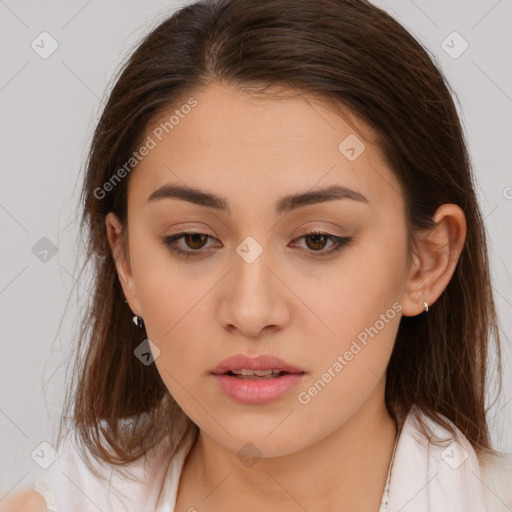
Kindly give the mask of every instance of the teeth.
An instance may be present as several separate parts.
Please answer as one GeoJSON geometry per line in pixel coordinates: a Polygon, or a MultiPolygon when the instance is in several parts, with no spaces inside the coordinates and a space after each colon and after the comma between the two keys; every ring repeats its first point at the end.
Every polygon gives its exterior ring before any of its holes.
{"type": "Polygon", "coordinates": [[[279,370],[275,370],[271,369],[267,370],[260,370],[240,369],[235,369],[230,371],[235,375],[239,375],[248,376],[255,375],[261,377],[273,375],[277,375],[281,372],[279,370]]]}
{"type": "Polygon", "coordinates": [[[275,373],[280,373],[273,370],[254,370],[253,374],[254,373],[257,376],[266,376],[271,375],[275,373]]]}

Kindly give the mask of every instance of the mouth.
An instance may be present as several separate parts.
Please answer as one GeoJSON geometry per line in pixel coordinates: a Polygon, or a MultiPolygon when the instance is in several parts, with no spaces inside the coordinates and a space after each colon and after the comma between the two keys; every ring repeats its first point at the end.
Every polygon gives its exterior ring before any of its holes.
{"type": "Polygon", "coordinates": [[[221,374],[212,374],[220,390],[228,397],[236,403],[248,405],[263,405],[275,402],[284,397],[304,379],[305,372],[292,373],[285,371],[275,371],[271,369],[264,371],[258,371],[261,375],[257,375],[253,370],[231,370],[221,374]]]}
{"type": "Polygon", "coordinates": [[[279,358],[271,354],[261,354],[256,357],[251,357],[243,354],[240,354],[230,357],[217,365],[211,372],[215,375],[227,375],[241,379],[249,377],[252,379],[263,378],[278,378],[283,376],[283,374],[301,374],[305,373],[302,369],[291,365],[279,358]]]}
{"type": "Polygon", "coordinates": [[[226,375],[237,379],[244,380],[255,380],[274,379],[282,377],[286,375],[297,374],[304,374],[304,372],[290,372],[279,370],[272,369],[266,370],[259,370],[239,369],[234,370],[230,370],[221,375],[226,375]]]}
{"type": "Polygon", "coordinates": [[[303,380],[306,372],[301,369],[287,363],[273,354],[260,354],[256,358],[241,354],[230,357],[222,362],[211,372],[220,390],[234,402],[249,405],[262,405],[277,401],[289,392],[303,380]]]}

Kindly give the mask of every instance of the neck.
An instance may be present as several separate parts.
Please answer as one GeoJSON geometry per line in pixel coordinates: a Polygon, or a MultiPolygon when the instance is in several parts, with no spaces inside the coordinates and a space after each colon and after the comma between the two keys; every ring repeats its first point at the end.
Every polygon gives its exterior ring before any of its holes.
{"type": "Polygon", "coordinates": [[[194,494],[199,498],[197,505],[202,512],[217,510],[276,511],[284,512],[304,509],[310,512],[335,510],[339,512],[378,511],[383,492],[397,433],[396,424],[389,415],[383,401],[383,393],[380,393],[380,401],[370,399],[364,406],[340,426],[336,431],[299,451],[276,457],[263,457],[249,467],[242,464],[236,453],[226,449],[201,431],[187,458],[183,473],[188,472],[195,488],[194,494]]]}

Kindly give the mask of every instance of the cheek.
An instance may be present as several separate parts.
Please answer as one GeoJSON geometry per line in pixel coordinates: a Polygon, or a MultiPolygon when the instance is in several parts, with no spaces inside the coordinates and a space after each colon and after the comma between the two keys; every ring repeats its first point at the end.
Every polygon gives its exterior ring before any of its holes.
{"type": "Polygon", "coordinates": [[[204,339],[204,332],[199,332],[207,312],[203,309],[205,303],[204,298],[211,286],[207,281],[184,274],[182,263],[177,263],[175,259],[158,240],[140,237],[135,233],[132,239],[134,241],[131,260],[133,277],[136,284],[137,294],[142,311],[148,337],[161,350],[156,362],[170,371],[175,372],[175,361],[183,361],[188,365],[197,362],[198,340],[204,339]]]}
{"type": "Polygon", "coordinates": [[[194,405],[202,401],[203,392],[200,386],[205,381],[206,373],[211,369],[202,357],[208,355],[208,333],[205,329],[205,319],[208,314],[201,299],[205,292],[197,287],[195,292],[181,293],[175,288],[161,284],[147,291],[145,299],[148,313],[146,327],[148,337],[159,348],[160,354],[155,360],[156,367],[163,381],[170,393],[190,417],[195,418],[193,411],[194,405]]]}
{"type": "Polygon", "coordinates": [[[141,302],[144,313],[146,328],[148,336],[159,348],[161,352],[161,360],[174,367],[176,361],[179,370],[179,361],[188,365],[198,364],[198,356],[201,352],[201,345],[208,341],[204,339],[209,335],[205,331],[204,327],[208,312],[205,308],[207,301],[206,295],[211,286],[207,286],[203,283],[186,281],[175,275],[158,275],[153,282],[148,280],[147,285],[140,290],[141,302]]]}
{"type": "Polygon", "coordinates": [[[380,237],[376,234],[367,237],[340,259],[340,263],[309,287],[298,291],[298,295],[307,293],[307,301],[314,313],[303,316],[301,320],[301,328],[314,345],[315,363],[315,372],[311,379],[321,391],[322,398],[312,400],[312,402],[335,405],[351,404],[355,406],[375,389],[383,375],[391,354],[401,318],[401,303],[406,255],[405,243],[396,238],[391,245],[384,231],[380,237]]]}
{"type": "Polygon", "coordinates": [[[393,301],[378,287],[384,284],[375,282],[375,286],[364,287],[360,285],[358,276],[352,276],[350,282],[355,285],[356,294],[339,292],[323,302],[325,308],[317,311],[323,314],[335,334],[321,337],[310,334],[309,349],[314,356],[312,363],[313,370],[304,385],[298,390],[296,400],[301,413],[307,415],[310,428],[314,431],[328,431],[352,417],[377,389],[382,388],[385,381],[385,373],[393,348],[400,320],[401,305],[398,300],[393,301]],[[326,419],[326,411],[333,412],[326,419]]]}
{"type": "Polygon", "coordinates": [[[392,241],[385,230],[376,229],[361,236],[355,245],[350,248],[329,266],[311,276],[293,277],[294,291],[303,301],[309,311],[297,318],[303,328],[310,331],[315,323],[318,334],[322,339],[336,344],[349,342],[377,322],[384,316],[384,320],[393,320],[400,309],[405,278],[406,246],[403,238],[395,233],[392,241]]]}

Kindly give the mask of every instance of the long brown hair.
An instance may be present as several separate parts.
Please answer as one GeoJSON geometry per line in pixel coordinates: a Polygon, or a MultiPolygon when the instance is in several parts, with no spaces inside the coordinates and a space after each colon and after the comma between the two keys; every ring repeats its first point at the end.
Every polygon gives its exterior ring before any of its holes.
{"type": "Polygon", "coordinates": [[[132,353],[144,336],[132,322],[132,313],[124,298],[107,238],[105,215],[114,211],[126,232],[127,192],[129,173],[107,192],[103,187],[137,150],[151,122],[170,108],[179,107],[192,93],[218,81],[254,94],[269,94],[269,89],[275,86],[316,98],[355,114],[375,130],[382,153],[399,181],[406,207],[410,251],[414,250],[414,230],[433,227],[432,215],[444,203],[457,204],[464,212],[467,224],[466,241],[450,283],[428,313],[412,318],[402,317],[387,373],[385,397],[388,410],[395,420],[417,405],[428,417],[453,432],[448,420],[461,430],[476,450],[490,449],[485,399],[489,341],[494,336],[498,351],[497,371],[501,390],[501,360],[499,332],[490,281],[485,228],[475,194],[475,188],[465,139],[449,85],[427,50],[403,27],[384,11],[363,0],[257,0],[207,0],[187,5],[168,17],[146,36],[128,59],[115,82],[93,135],[82,192],[80,233],[86,242],[86,264],[93,263],[93,298],[81,323],[73,383],[67,395],[59,436],[68,417],[83,451],[112,464],[126,465],[169,438],[174,450],[188,433],[197,436],[198,428],[184,413],[168,392],[154,364],[145,367],[132,353]]]}

